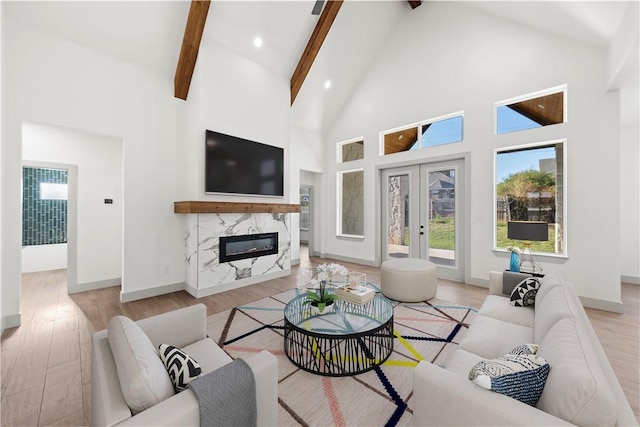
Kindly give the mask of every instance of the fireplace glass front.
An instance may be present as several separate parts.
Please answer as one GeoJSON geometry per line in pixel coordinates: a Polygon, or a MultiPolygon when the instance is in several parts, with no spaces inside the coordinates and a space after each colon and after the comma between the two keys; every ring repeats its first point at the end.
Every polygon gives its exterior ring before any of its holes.
{"type": "Polygon", "coordinates": [[[268,233],[219,237],[220,259],[220,263],[235,261],[248,258],[255,258],[278,253],[278,232],[268,233]]]}

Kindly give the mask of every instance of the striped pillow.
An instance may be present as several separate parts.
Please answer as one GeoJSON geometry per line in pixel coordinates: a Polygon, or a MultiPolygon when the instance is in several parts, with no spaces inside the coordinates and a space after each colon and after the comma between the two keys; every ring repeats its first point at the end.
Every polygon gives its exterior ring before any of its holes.
{"type": "Polygon", "coordinates": [[[501,358],[479,362],[470,371],[469,378],[481,387],[516,399],[531,406],[535,406],[542,393],[550,368],[545,359],[534,354],[508,354],[501,358]]]}
{"type": "Polygon", "coordinates": [[[176,393],[180,392],[187,388],[187,384],[202,375],[202,371],[197,361],[178,348],[174,346],[166,344],[160,344],[159,349],[160,357],[166,368],[176,393]]]}

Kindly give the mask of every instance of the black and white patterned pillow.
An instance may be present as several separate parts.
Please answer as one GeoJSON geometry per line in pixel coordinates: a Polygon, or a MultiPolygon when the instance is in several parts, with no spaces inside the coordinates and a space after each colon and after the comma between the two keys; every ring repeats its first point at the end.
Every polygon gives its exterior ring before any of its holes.
{"type": "Polygon", "coordinates": [[[481,387],[511,397],[529,405],[535,406],[541,395],[551,368],[545,359],[534,354],[508,354],[501,358],[483,361],[476,364],[469,373],[469,379],[481,387]]]}
{"type": "Polygon", "coordinates": [[[509,352],[510,355],[521,355],[536,354],[539,348],[540,347],[536,344],[530,343],[532,344],[522,344],[516,347],[509,352]]]}
{"type": "Polygon", "coordinates": [[[162,343],[159,347],[160,357],[166,368],[173,385],[176,392],[180,392],[187,388],[187,384],[202,375],[202,371],[197,361],[178,348],[174,346],[162,343]]]}
{"type": "Polygon", "coordinates": [[[510,296],[510,303],[515,306],[527,306],[535,304],[535,298],[538,290],[540,286],[540,280],[536,277],[528,277],[516,285],[513,290],[510,296]]]}

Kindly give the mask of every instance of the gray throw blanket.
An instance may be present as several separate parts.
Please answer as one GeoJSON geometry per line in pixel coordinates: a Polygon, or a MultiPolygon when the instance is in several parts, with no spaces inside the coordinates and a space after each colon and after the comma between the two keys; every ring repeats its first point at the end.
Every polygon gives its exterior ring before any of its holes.
{"type": "Polygon", "coordinates": [[[255,380],[252,370],[244,360],[237,359],[189,383],[188,386],[198,399],[200,408],[200,425],[209,427],[220,426],[257,426],[257,409],[255,380]]]}
{"type": "Polygon", "coordinates": [[[520,283],[523,280],[529,278],[531,274],[516,272],[504,271],[503,276],[503,294],[507,295],[511,295],[511,293],[516,285],[520,283]]]}

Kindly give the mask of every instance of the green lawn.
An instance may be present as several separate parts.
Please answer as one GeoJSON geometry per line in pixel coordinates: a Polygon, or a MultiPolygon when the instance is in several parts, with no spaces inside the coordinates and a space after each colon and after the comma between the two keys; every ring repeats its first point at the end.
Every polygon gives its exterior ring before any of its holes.
{"type": "MultiPolygon", "coordinates": [[[[498,221],[497,226],[497,247],[501,248],[505,248],[508,246],[515,246],[524,249],[524,242],[517,240],[509,240],[507,237],[507,221],[498,221]]],[[[536,252],[546,252],[555,253],[555,227],[551,224],[549,227],[549,240],[542,242],[531,242],[531,248],[536,252]]]]}
{"type": "Polygon", "coordinates": [[[429,225],[429,247],[436,249],[447,249],[451,250],[455,249],[455,222],[453,218],[438,218],[434,219],[431,219],[429,225]]]}
{"type": "MultiPolygon", "coordinates": [[[[454,219],[450,218],[438,218],[430,220],[429,231],[430,248],[453,250],[455,241],[455,226],[454,219]]],[[[524,249],[524,241],[509,240],[507,237],[507,223],[504,221],[499,221],[497,227],[497,245],[500,249],[509,246],[515,246],[524,249]]],[[[549,225],[549,240],[544,242],[531,242],[531,248],[537,252],[546,252],[555,253],[555,226],[549,225]]],[[[408,241],[408,227],[405,230],[405,242],[408,241]]]]}

